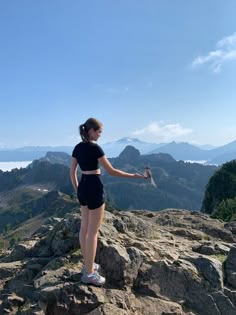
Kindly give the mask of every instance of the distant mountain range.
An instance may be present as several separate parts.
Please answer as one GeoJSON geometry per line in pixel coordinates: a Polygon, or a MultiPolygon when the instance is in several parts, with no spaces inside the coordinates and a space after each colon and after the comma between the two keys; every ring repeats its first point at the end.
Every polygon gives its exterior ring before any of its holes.
{"type": "MultiPolygon", "coordinates": [[[[101,146],[108,158],[117,157],[122,152],[127,145],[131,145],[140,151],[141,154],[168,153],[176,160],[193,161],[198,161],[202,163],[204,160],[206,164],[214,164],[219,165],[231,160],[236,159],[236,140],[219,147],[214,147],[206,145],[200,147],[184,142],[176,143],[178,142],[160,143],[161,144],[144,142],[136,138],[123,138],[116,141],[103,144],[101,146]]],[[[1,149],[0,152],[0,161],[29,161],[43,157],[48,152],[64,152],[71,155],[73,148],[74,147],[66,146],[51,147],[47,146],[37,147],[25,147],[11,150],[1,149]]]]}
{"type": "Polygon", "coordinates": [[[165,143],[159,143],[161,144],[144,142],[136,138],[129,138],[125,137],[127,138],[122,138],[116,141],[111,142],[103,144],[101,146],[104,150],[107,156],[111,158],[119,156],[119,154],[123,151],[126,146],[130,145],[134,147],[139,150],[141,154],[148,154],[154,150],[161,147],[165,145],[165,143]]]}
{"type": "Polygon", "coordinates": [[[50,146],[28,146],[26,147],[19,148],[13,149],[0,149],[0,162],[22,161],[32,161],[36,159],[38,159],[45,156],[47,152],[64,152],[70,154],[72,153],[73,148],[69,146],[58,146],[54,147],[50,146]]]}
{"type": "MultiPolygon", "coordinates": [[[[141,155],[139,151],[132,146],[127,146],[118,157],[109,159],[114,167],[128,172],[137,173],[143,173],[146,166],[151,168],[153,176],[157,184],[157,188],[152,187],[150,180],[145,180],[125,178],[113,177],[109,175],[102,169],[102,177],[105,189],[107,202],[118,209],[144,209],[156,211],[167,208],[175,208],[193,210],[199,211],[201,208],[204,192],[209,179],[219,167],[211,165],[203,165],[195,163],[185,163],[182,161],[177,161],[168,154],[164,153],[141,155]]],[[[66,213],[69,211],[68,206],[68,201],[74,208],[76,197],[69,177],[70,155],[63,152],[49,152],[43,157],[34,161],[25,168],[15,169],[9,172],[0,172],[0,233],[9,226],[14,227],[19,223],[45,212],[50,213],[58,206],[53,202],[59,202],[61,212],[66,213]],[[60,197],[61,193],[66,196],[64,202],[60,197]],[[47,193],[52,193],[48,197],[47,193]]]]}

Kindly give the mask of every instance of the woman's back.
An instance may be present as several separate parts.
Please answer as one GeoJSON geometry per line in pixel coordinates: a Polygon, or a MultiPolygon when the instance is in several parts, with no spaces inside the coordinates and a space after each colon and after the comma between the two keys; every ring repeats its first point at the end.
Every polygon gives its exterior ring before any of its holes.
{"type": "Polygon", "coordinates": [[[98,163],[98,159],[103,156],[104,156],[104,153],[100,146],[95,143],[91,142],[80,142],[80,143],[76,145],[73,151],[72,155],[77,161],[82,171],[90,171],[95,170],[99,168],[98,163]]]}

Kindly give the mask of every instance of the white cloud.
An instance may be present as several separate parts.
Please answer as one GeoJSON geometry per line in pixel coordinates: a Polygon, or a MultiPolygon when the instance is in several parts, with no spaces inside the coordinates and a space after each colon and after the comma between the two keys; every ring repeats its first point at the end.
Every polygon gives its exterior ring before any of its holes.
{"type": "Polygon", "coordinates": [[[140,136],[143,138],[148,139],[152,138],[152,141],[163,141],[163,142],[167,141],[180,140],[178,141],[183,140],[184,137],[192,133],[192,129],[188,128],[185,128],[178,123],[168,124],[166,124],[162,121],[158,122],[153,122],[141,129],[133,131],[131,136],[140,136]]]}
{"type": "Polygon", "coordinates": [[[218,41],[216,45],[216,49],[203,56],[199,56],[193,60],[192,65],[192,67],[194,67],[208,63],[213,71],[213,72],[217,73],[221,72],[222,68],[222,65],[226,62],[234,60],[236,60],[236,31],[235,33],[218,41]]]}

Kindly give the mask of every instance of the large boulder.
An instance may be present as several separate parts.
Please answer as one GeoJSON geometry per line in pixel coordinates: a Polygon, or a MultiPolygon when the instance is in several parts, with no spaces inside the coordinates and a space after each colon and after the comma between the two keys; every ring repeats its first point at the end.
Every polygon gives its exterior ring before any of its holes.
{"type": "Polygon", "coordinates": [[[236,289],[236,245],[232,246],[227,258],[225,262],[225,268],[226,282],[230,285],[235,289],[236,289]]]}

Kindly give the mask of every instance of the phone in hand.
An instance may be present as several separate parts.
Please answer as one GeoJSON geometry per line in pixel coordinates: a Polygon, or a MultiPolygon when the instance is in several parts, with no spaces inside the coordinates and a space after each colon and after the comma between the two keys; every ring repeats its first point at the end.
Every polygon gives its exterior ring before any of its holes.
{"type": "Polygon", "coordinates": [[[144,171],[144,175],[146,178],[150,178],[152,186],[153,185],[156,189],[157,186],[153,178],[152,173],[149,167],[145,167],[144,171]]]}

